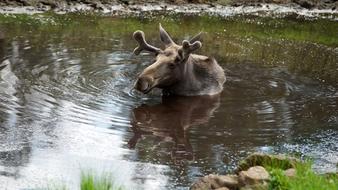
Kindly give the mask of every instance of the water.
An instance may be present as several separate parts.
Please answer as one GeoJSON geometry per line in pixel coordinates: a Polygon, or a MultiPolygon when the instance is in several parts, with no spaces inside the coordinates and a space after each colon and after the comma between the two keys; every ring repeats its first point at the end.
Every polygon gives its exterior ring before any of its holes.
{"type": "Polygon", "coordinates": [[[0,186],[4,189],[31,189],[45,187],[49,184],[65,184],[73,190],[78,183],[81,171],[92,170],[98,173],[110,172],[117,183],[131,189],[186,189],[198,177],[211,173],[229,173],[239,160],[253,152],[286,153],[314,157],[316,172],[334,172],[338,159],[338,84],[337,22],[324,20],[307,20],[290,18],[272,19],[247,16],[224,19],[188,16],[184,17],[127,19],[78,15],[49,16],[33,18],[24,16],[14,19],[1,17],[0,31],[5,36],[0,42],[0,186]],[[162,23],[178,42],[202,30],[206,32],[201,53],[214,56],[225,70],[227,78],[222,95],[211,99],[198,97],[190,98],[179,97],[162,99],[158,90],[146,96],[134,91],[132,87],[138,73],[151,63],[152,56],[146,53],[140,56],[131,55],[136,43],[130,38],[133,31],[143,28],[150,43],[159,45],[157,22],[162,23]]]}

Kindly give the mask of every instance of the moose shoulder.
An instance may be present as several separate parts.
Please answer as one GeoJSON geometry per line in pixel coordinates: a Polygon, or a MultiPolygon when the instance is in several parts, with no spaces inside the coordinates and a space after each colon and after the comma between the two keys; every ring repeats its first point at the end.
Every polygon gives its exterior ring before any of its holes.
{"type": "Polygon", "coordinates": [[[148,93],[154,88],[158,88],[162,89],[164,94],[171,95],[193,96],[202,95],[213,95],[218,94],[222,91],[225,80],[224,70],[219,66],[216,60],[202,55],[193,54],[193,52],[199,49],[202,45],[199,40],[200,34],[197,35],[190,40],[183,40],[182,45],[177,45],[165,30],[159,25],[160,33],[160,39],[165,45],[165,49],[163,50],[148,44],[145,39],[145,34],[141,31],[134,32],[133,37],[137,41],[139,46],[134,49],[134,54],[138,55],[143,50],[155,53],[156,57],[156,61],[146,68],[143,71],[139,76],[135,84],[136,89],[144,93],[148,93]]]}

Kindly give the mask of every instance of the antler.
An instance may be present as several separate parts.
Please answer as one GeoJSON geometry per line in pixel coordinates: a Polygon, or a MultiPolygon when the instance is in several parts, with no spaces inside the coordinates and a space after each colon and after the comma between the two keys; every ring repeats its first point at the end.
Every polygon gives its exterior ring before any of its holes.
{"type": "Polygon", "coordinates": [[[174,42],[166,30],[162,27],[161,23],[159,23],[160,38],[163,43],[164,43],[166,47],[171,45],[175,43],[174,42]]]}
{"type": "Polygon", "coordinates": [[[145,35],[143,31],[137,30],[139,31],[135,31],[133,35],[134,38],[137,42],[139,46],[135,48],[133,52],[134,52],[135,55],[139,55],[142,50],[145,50],[150,52],[157,53],[161,52],[162,50],[151,45],[147,43],[145,39],[145,35]]]}
{"type": "Polygon", "coordinates": [[[183,40],[182,44],[183,58],[187,58],[189,55],[191,53],[202,47],[202,43],[200,41],[196,41],[191,44],[189,41],[185,40],[183,40]]]}
{"type": "Polygon", "coordinates": [[[198,34],[193,37],[188,41],[191,43],[193,43],[197,41],[203,42],[202,38],[203,32],[199,32],[198,34]]]}

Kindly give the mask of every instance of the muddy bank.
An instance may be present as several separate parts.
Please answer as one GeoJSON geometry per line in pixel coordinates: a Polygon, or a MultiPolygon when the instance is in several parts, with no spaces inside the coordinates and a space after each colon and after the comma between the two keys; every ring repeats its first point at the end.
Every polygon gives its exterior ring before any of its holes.
{"type": "Polygon", "coordinates": [[[198,15],[205,14],[213,16],[228,17],[239,15],[253,15],[275,17],[286,17],[290,16],[294,17],[317,18],[324,18],[332,20],[338,20],[338,10],[335,8],[337,3],[332,3],[327,5],[333,5],[333,7],[323,9],[315,8],[305,8],[295,3],[291,3],[288,1],[283,1],[288,3],[281,3],[282,1],[266,1],[215,1],[200,1],[200,3],[188,3],[185,1],[161,1],[157,2],[153,1],[99,1],[91,0],[65,1],[32,0],[27,1],[0,1],[0,14],[9,14],[7,13],[19,14],[23,13],[27,14],[42,13],[48,11],[52,11],[61,14],[72,12],[96,12],[111,16],[132,16],[143,17],[167,14],[175,14],[198,15]]]}
{"type": "Polygon", "coordinates": [[[337,0],[231,0],[233,1],[229,1],[229,4],[233,6],[248,5],[257,6],[261,6],[261,3],[277,4],[282,5],[288,5],[305,8],[306,9],[329,9],[333,10],[337,9],[338,4],[337,0]]]}
{"type": "Polygon", "coordinates": [[[163,0],[159,1],[151,0],[77,0],[73,1],[69,0],[61,0],[57,1],[49,0],[15,0],[13,1],[5,0],[0,1],[0,6],[26,6],[41,7],[48,6],[53,9],[56,8],[61,8],[78,4],[83,4],[88,5],[96,9],[101,9],[105,6],[119,5],[124,6],[134,5],[138,4],[139,5],[146,3],[155,5],[166,4],[174,5],[193,4],[208,4],[214,6],[220,5],[237,6],[262,6],[262,4],[273,4],[297,6],[302,7],[308,9],[329,9],[333,10],[337,9],[338,3],[336,0],[163,0]]]}
{"type": "Polygon", "coordinates": [[[262,14],[276,14],[287,15],[292,14],[316,17],[323,15],[330,18],[335,18],[338,14],[337,8],[338,6],[338,1],[334,0],[327,0],[323,1],[319,0],[164,0],[160,1],[146,0],[80,0],[73,1],[67,0],[54,1],[50,0],[17,0],[13,1],[3,0],[0,3],[0,13],[38,13],[48,11],[53,11],[58,13],[62,13],[82,11],[92,11],[115,15],[126,15],[137,14],[147,12],[165,11],[171,13],[178,13],[197,14],[201,13],[214,14],[222,16],[231,16],[235,14],[253,14],[257,13],[262,14]]]}

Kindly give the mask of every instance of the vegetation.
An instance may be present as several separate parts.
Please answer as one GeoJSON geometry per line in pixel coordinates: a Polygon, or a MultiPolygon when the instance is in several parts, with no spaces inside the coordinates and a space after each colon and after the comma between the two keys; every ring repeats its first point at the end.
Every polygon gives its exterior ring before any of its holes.
{"type": "MultiPolygon", "coordinates": [[[[316,174],[312,169],[312,161],[300,162],[294,162],[294,160],[287,161],[282,159],[266,159],[268,160],[261,164],[266,168],[270,175],[270,181],[268,187],[269,190],[334,190],[338,189],[338,178],[337,174],[323,175],[316,174]],[[295,176],[290,177],[285,175],[285,169],[291,168],[290,162],[296,171],[295,176]]],[[[95,176],[95,175],[91,170],[86,172],[82,172],[79,186],[81,190],[125,190],[125,188],[121,186],[116,185],[112,177],[108,174],[104,173],[99,176],[95,176]]],[[[58,186],[49,187],[48,190],[68,190],[68,188],[64,185],[58,186]]],[[[257,164],[262,162],[258,160],[257,164]]]]}
{"type": "Polygon", "coordinates": [[[320,175],[315,173],[312,169],[312,162],[308,161],[302,162],[301,160],[294,157],[290,157],[285,155],[275,155],[260,153],[253,153],[243,160],[239,164],[234,172],[236,174],[224,175],[208,175],[195,182],[191,187],[192,190],[197,190],[210,189],[213,187],[226,187],[226,189],[238,189],[242,190],[246,189],[259,190],[338,190],[338,177],[337,173],[320,175]]]}
{"type": "Polygon", "coordinates": [[[202,15],[198,16],[175,14],[163,15],[163,13],[156,13],[149,14],[145,13],[142,17],[131,16],[127,18],[121,18],[103,17],[98,13],[69,13],[64,15],[60,15],[50,12],[32,15],[20,14],[0,14],[0,24],[6,24],[15,25],[22,24],[36,28],[39,27],[45,30],[52,30],[61,26],[66,27],[70,29],[76,27],[88,27],[91,31],[99,29],[105,32],[119,34],[129,33],[137,29],[142,28],[148,33],[152,33],[158,26],[148,23],[157,23],[162,22],[169,31],[173,31],[174,36],[179,36],[188,32],[193,32],[197,28],[205,32],[222,33],[225,35],[245,37],[254,37],[260,39],[282,39],[300,41],[308,41],[323,44],[334,47],[338,46],[338,39],[336,34],[337,22],[325,19],[308,20],[299,18],[277,18],[263,17],[248,15],[241,15],[228,18],[224,18],[217,16],[202,15]],[[196,19],[198,17],[198,22],[189,22],[196,19]]]}
{"type": "MultiPolygon", "coordinates": [[[[81,173],[81,177],[79,187],[80,190],[125,190],[125,188],[114,183],[114,179],[109,175],[110,174],[104,173],[99,176],[97,176],[91,171],[86,171],[88,172],[83,172],[81,173]]],[[[67,186],[65,185],[49,185],[48,190],[68,190],[67,186]]]]}
{"type": "Polygon", "coordinates": [[[118,186],[114,184],[112,179],[109,175],[105,174],[104,174],[100,177],[93,177],[95,176],[91,173],[82,173],[81,178],[81,182],[80,187],[81,185],[81,190],[123,190],[124,188],[120,186],[118,186]]]}
{"type": "Polygon", "coordinates": [[[287,177],[284,173],[283,169],[286,165],[280,165],[276,164],[264,166],[269,171],[271,178],[269,185],[269,190],[334,190],[338,189],[338,179],[337,174],[329,175],[319,175],[314,172],[311,167],[312,163],[308,161],[304,163],[298,163],[295,165],[296,173],[294,177],[287,177]]]}

